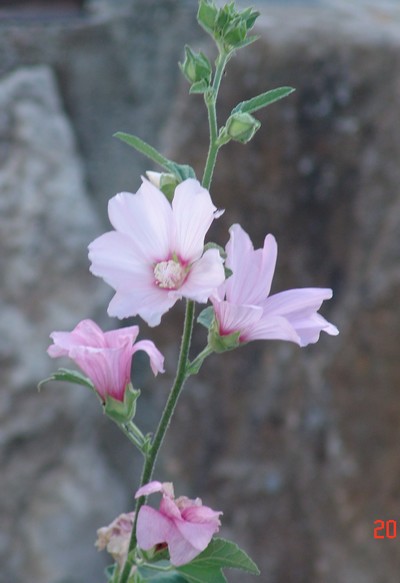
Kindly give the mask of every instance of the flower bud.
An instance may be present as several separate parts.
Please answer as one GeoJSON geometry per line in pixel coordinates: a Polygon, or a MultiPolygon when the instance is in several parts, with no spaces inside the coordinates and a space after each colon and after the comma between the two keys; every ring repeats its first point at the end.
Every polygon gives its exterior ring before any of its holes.
{"type": "Polygon", "coordinates": [[[189,46],[185,46],[185,60],[180,66],[183,73],[190,83],[197,83],[205,80],[208,85],[211,79],[212,70],[210,62],[203,53],[194,53],[189,46]]]}
{"type": "Polygon", "coordinates": [[[179,180],[174,174],[170,173],[162,173],[151,171],[146,171],[146,175],[149,181],[157,188],[163,192],[163,193],[170,202],[172,202],[176,186],[179,184],[179,180]]]}
{"type": "Polygon", "coordinates": [[[261,127],[261,123],[248,113],[243,113],[239,112],[231,115],[226,124],[226,134],[232,139],[242,143],[246,143],[251,140],[256,132],[261,127]]]}
{"type": "Polygon", "coordinates": [[[198,12],[197,17],[199,23],[207,32],[211,33],[214,31],[218,14],[218,10],[214,3],[207,0],[200,0],[198,12]]]}

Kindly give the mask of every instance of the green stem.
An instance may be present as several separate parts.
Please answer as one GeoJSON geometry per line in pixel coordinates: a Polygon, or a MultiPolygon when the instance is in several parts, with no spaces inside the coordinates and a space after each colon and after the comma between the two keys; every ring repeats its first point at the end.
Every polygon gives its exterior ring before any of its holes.
{"type": "Polygon", "coordinates": [[[205,93],[205,101],[208,113],[210,139],[210,143],[202,181],[203,186],[208,190],[210,187],[213,173],[219,149],[218,140],[218,130],[216,108],[216,102],[220,85],[225,67],[229,59],[229,54],[220,53],[216,63],[216,69],[212,87],[210,93],[205,93]]]}
{"type": "MultiPolygon", "coordinates": [[[[174,383],[155,434],[151,448],[146,456],[141,479],[141,487],[151,481],[158,454],[162,444],[173,414],[180,394],[187,376],[188,358],[192,332],[194,319],[194,302],[188,299],[186,307],[185,322],[177,371],[174,383]]],[[[129,552],[135,549],[137,544],[136,531],[136,527],[138,514],[141,507],[145,502],[144,496],[137,499],[135,510],[135,517],[129,547],[129,552]]],[[[119,583],[126,583],[129,577],[130,572],[134,562],[132,556],[127,558],[119,583]]]]}
{"type": "Polygon", "coordinates": [[[118,425],[122,431],[135,446],[145,455],[145,448],[146,442],[145,438],[142,433],[136,425],[132,421],[125,423],[118,423],[118,425]]]}
{"type": "MultiPolygon", "coordinates": [[[[189,351],[194,321],[194,301],[188,300],[186,306],[185,320],[176,377],[158,426],[151,446],[147,452],[144,451],[145,457],[140,486],[144,485],[151,481],[157,457],[176,406],[177,402],[186,380],[190,375],[189,351]]],[[[221,53],[217,60],[215,74],[211,91],[205,101],[207,106],[210,134],[210,145],[204,171],[202,185],[209,190],[219,148],[218,141],[218,131],[216,109],[216,101],[225,66],[230,56],[229,54],[221,53]]],[[[137,545],[136,528],[139,511],[147,498],[143,496],[137,499],[135,510],[135,518],[130,539],[128,556],[118,583],[127,583],[134,561],[134,550],[137,545]]],[[[209,353],[205,354],[207,348],[192,361],[197,363],[200,356],[204,359],[209,353]]]]}
{"type": "Polygon", "coordinates": [[[213,351],[211,347],[207,345],[190,363],[188,366],[188,375],[197,374],[204,361],[213,351]]]}

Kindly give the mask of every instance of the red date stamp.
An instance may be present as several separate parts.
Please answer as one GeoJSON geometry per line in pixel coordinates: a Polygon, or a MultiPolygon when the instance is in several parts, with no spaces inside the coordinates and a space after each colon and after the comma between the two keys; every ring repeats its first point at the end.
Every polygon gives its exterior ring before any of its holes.
{"type": "Polygon", "coordinates": [[[395,539],[397,536],[397,520],[375,520],[374,523],[375,527],[374,528],[374,539],[395,539]]]}

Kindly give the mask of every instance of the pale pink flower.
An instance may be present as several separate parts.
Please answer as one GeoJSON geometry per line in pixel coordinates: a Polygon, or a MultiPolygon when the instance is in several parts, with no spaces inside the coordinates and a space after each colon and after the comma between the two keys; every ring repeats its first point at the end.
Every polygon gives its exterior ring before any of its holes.
{"type": "Polygon", "coordinates": [[[164,372],[163,366],[164,358],[152,341],[144,340],[135,343],[139,330],[138,326],[127,327],[111,331],[103,332],[96,323],[91,320],[87,319],[80,322],[72,332],[53,332],[50,336],[55,343],[48,348],[48,354],[53,358],[67,356],[73,360],[90,379],[104,403],[108,395],[119,401],[123,401],[126,388],[130,380],[131,365],[133,354],[139,350],[143,350],[149,355],[151,369],[155,375],[159,372],[164,372]]]}
{"type": "Polygon", "coordinates": [[[255,250],[249,236],[237,223],[230,228],[230,239],[226,247],[227,258],[226,265],[233,273],[218,289],[211,299],[213,305],[221,336],[240,331],[239,342],[246,342],[259,339],[278,339],[292,341],[302,346],[317,342],[321,331],[331,335],[338,335],[338,329],[317,313],[323,301],[332,297],[332,289],[312,288],[293,289],[269,296],[277,255],[277,242],[271,234],[266,236],[263,248],[255,250]]]}
{"type": "Polygon", "coordinates": [[[225,277],[222,260],[217,249],[210,249],[203,253],[205,235],[214,219],[220,214],[212,203],[209,192],[193,179],[188,179],[178,185],[171,205],[163,193],[144,178],[143,183],[136,194],[123,192],[110,199],[108,210],[110,221],[115,230],[102,235],[89,245],[89,255],[92,273],[103,278],[116,292],[108,307],[108,315],[120,318],[139,315],[151,326],[159,325],[162,315],[170,309],[178,299],[184,297],[203,303],[207,301],[212,291],[222,283],[225,277]]]}
{"type": "Polygon", "coordinates": [[[213,535],[219,530],[220,523],[219,516],[223,513],[202,505],[201,499],[192,500],[184,496],[174,499],[173,483],[161,483],[157,481],[153,481],[139,489],[136,493],[136,498],[158,492],[162,492],[162,499],[158,510],[146,505],[142,506],[139,512],[137,524],[137,533],[138,546],[147,551],[156,545],[166,543],[169,550],[170,560],[173,565],[178,566],[188,563],[204,550],[210,542],[213,535]]]}
{"type": "Polygon", "coordinates": [[[128,554],[130,539],[134,521],[135,513],[133,512],[120,514],[111,524],[106,527],[102,527],[97,530],[97,539],[95,545],[100,551],[106,549],[112,556],[121,569],[125,563],[128,554]]]}

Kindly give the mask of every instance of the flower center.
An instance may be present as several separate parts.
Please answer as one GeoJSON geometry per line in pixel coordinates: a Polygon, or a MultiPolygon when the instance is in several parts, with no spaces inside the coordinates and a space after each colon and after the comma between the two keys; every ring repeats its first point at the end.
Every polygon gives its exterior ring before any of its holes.
{"type": "Polygon", "coordinates": [[[178,289],[182,284],[186,276],[186,269],[178,262],[174,260],[170,260],[166,261],[163,261],[155,265],[154,269],[154,273],[157,285],[162,288],[169,289],[178,289]]]}

